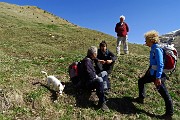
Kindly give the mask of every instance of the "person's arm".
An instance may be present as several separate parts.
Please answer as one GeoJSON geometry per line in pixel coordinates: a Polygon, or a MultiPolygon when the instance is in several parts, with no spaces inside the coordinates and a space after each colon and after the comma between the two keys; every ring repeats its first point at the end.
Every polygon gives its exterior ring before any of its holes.
{"type": "Polygon", "coordinates": [[[161,78],[161,77],[163,70],[164,66],[163,57],[163,53],[162,49],[158,48],[156,48],[155,51],[155,59],[157,63],[157,67],[156,78],[161,78]]]}
{"type": "Polygon", "coordinates": [[[129,32],[129,28],[127,23],[125,23],[127,32],[129,32]]]}
{"type": "Polygon", "coordinates": [[[87,59],[86,61],[85,59],[85,63],[86,71],[88,76],[92,81],[95,77],[96,79],[96,73],[93,65],[91,60],[87,59]]]}
{"type": "Polygon", "coordinates": [[[118,58],[110,51],[109,50],[109,55],[111,58],[112,62],[116,62],[114,61],[118,58]]]}
{"type": "Polygon", "coordinates": [[[115,28],[115,32],[118,33],[118,24],[116,24],[115,28]]]}
{"type": "Polygon", "coordinates": [[[155,82],[154,82],[156,86],[162,85],[161,84],[161,76],[163,72],[164,63],[163,60],[163,51],[161,49],[157,48],[155,50],[155,57],[157,64],[156,78],[155,82]]]}
{"type": "Polygon", "coordinates": [[[117,58],[112,52],[108,50],[108,53],[107,54],[109,59],[105,61],[105,64],[111,64],[113,61],[114,63],[117,58]]]}

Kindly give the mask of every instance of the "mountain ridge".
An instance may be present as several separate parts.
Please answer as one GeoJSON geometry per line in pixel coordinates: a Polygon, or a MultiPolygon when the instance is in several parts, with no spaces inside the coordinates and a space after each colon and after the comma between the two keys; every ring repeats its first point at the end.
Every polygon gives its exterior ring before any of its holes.
{"type": "MultiPolygon", "coordinates": [[[[180,55],[180,29],[178,29],[167,33],[160,36],[160,41],[163,43],[169,43],[174,44],[174,45],[178,52],[178,55],[179,55],[180,55]]],[[[177,57],[180,57],[180,56],[179,56],[177,57]]]]}
{"type": "Polygon", "coordinates": [[[29,21],[30,22],[47,23],[56,24],[66,24],[74,26],[73,24],[64,19],[54,15],[55,14],[52,14],[35,6],[20,6],[13,4],[6,3],[4,2],[0,2],[1,13],[5,14],[13,19],[19,19],[27,22],[29,21]],[[18,15],[18,18],[17,17],[18,15]]]}

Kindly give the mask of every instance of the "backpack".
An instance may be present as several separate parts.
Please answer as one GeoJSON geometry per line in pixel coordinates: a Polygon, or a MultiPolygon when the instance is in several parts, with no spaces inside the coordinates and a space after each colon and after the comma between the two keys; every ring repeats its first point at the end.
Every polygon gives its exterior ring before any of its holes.
{"type": "Polygon", "coordinates": [[[70,79],[70,80],[73,84],[75,87],[76,87],[80,86],[81,82],[81,78],[82,72],[81,73],[82,69],[82,61],[78,61],[80,62],[74,62],[69,65],[68,71],[70,79]]]}
{"type": "Polygon", "coordinates": [[[162,49],[164,54],[163,55],[164,66],[164,70],[162,70],[166,73],[170,72],[171,75],[174,70],[175,70],[178,57],[178,53],[175,47],[174,48],[174,44],[168,45],[170,44],[159,44],[159,48],[161,48],[162,49]]]}

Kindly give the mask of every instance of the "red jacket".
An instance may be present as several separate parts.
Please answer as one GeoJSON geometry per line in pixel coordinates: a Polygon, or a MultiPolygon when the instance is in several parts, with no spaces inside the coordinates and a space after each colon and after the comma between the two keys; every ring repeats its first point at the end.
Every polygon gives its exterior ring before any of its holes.
{"type": "Polygon", "coordinates": [[[127,24],[128,23],[123,22],[122,26],[120,22],[116,24],[115,31],[117,34],[117,36],[124,37],[128,34],[126,33],[129,32],[129,28],[127,24]]]}

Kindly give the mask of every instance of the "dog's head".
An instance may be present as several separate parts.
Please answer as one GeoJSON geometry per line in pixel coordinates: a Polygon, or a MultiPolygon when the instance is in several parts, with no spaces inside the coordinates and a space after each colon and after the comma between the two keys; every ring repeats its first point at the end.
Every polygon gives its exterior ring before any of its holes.
{"type": "Polygon", "coordinates": [[[59,90],[58,91],[61,96],[65,87],[65,85],[62,81],[62,83],[58,85],[59,90]]]}

